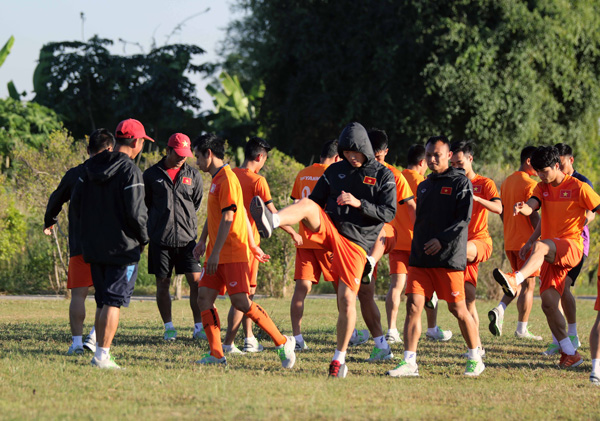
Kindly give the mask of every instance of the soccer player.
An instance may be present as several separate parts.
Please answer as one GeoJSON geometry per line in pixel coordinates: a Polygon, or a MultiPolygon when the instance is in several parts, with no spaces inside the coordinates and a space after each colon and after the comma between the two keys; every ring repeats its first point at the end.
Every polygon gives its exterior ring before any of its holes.
{"type": "Polygon", "coordinates": [[[449,162],[452,157],[448,140],[445,136],[436,136],[428,139],[426,146],[426,157],[428,166],[432,173],[427,179],[419,184],[417,194],[417,207],[406,286],[407,304],[407,312],[404,328],[404,360],[395,368],[386,373],[394,377],[418,376],[417,347],[421,331],[421,314],[426,301],[436,292],[438,297],[446,301],[450,311],[457,319],[468,348],[468,359],[464,375],[477,377],[485,368],[478,347],[478,334],[475,322],[465,303],[465,290],[464,273],[467,261],[467,249],[468,227],[471,216],[473,197],[471,184],[462,169],[449,167],[449,162]]]}
{"type": "MultiPolygon", "coordinates": [[[[71,290],[71,299],[69,309],[69,319],[72,336],[72,343],[67,351],[67,355],[79,355],[84,353],[85,348],[95,353],[96,335],[94,325],[84,343],[82,340],[83,326],[86,314],[85,307],[85,301],[89,291],[89,287],[93,286],[90,265],[84,261],[82,254],[79,222],[73,209],[69,206],[68,216],[69,222],[68,230],[69,250],[70,257],[68,266],[67,283],[67,288],[71,290]]],[[[57,188],[50,196],[44,218],[44,231],[45,235],[51,235],[54,226],[58,220],[58,216],[64,204],[70,201],[73,190],[78,180],[84,174],[85,162],[67,171],[61,180],[57,188]]],[[[92,157],[105,150],[112,151],[115,141],[112,133],[105,129],[96,129],[90,136],[87,149],[88,155],[92,157]]]]}
{"type": "MultiPolygon", "coordinates": [[[[537,183],[530,177],[537,174],[531,164],[531,155],[538,148],[531,146],[527,146],[520,153],[520,168],[505,179],[501,186],[501,199],[504,211],[508,209],[508,213],[502,213],[504,240],[504,249],[513,271],[519,271],[525,262],[519,256],[519,251],[527,242],[532,235],[540,220],[539,214],[537,211],[528,216],[520,215],[515,216],[511,215],[515,203],[527,201],[531,196],[537,183]]],[[[535,279],[540,274],[537,270],[519,286],[517,305],[518,313],[518,319],[515,337],[540,341],[542,337],[531,333],[528,327],[528,320],[533,304],[533,296],[536,284],[535,279]]],[[[505,310],[512,301],[514,297],[504,294],[499,304],[488,312],[489,324],[489,329],[493,336],[501,336],[505,310]]]]}
{"type": "MultiPolygon", "coordinates": [[[[259,195],[272,211],[277,212],[273,204],[269,187],[265,178],[257,173],[263,168],[271,148],[265,140],[259,137],[253,137],[245,144],[245,159],[241,166],[232,170],[239,180],[243,196],[244,206],[248,215],[250,202],[254,196],[259,195]]],[[[228,325],[223,347],[225,353],[242,353],[234,344],[235,337],[241,323],[243,323],[245,337],[244,341],[243,352],[249,352],[254,353],[263,351],[264,347],[259,343],[252,331],[252,320],[246,317],[232,305],[228,315],[228,325]]],[[[250,277],[249,299],[253,300],[256,289],[259,262],[251,253],[249,260],[251,270],[250,277]]],[[[252,229],[252,235],[256,245],[260,247],[260,238],[254,220],[249,216],[252,229]]],[[[302,238],[290,227],[286,227],[286,231],[290,234],[297,244],[302,242],[302,238]]]]}
{"type": "MultiPolygon", "coordinates": [[[[488,230],[488,211],[498,214],[502,214],[502,204],[494,181],[475,173],[472,167],[474,152],[472,143],[468,141],[456,141],[451,144],[451,165],[455,168],[463,169],[473,188],[473,203],[472,214],[468,229],[467,254],[467,266],[465,270],[465,284],[466,304],[475,322],[477,331],[479,333],[479,319],[475,302],[479,263],[487,261],[490,257],[493,249],[492,239],[488,230]]],[[[478,334],[479,343],[477,344],[480,352],[485,353],[478,334]]]]}
{"type": "Polygon", "coordinates": [[[198,292],[198,283],[201,267],[192,255],[198,228],[196,213],[200,206],[203,192],[201,175],[197,170],[186,163],[186,159],[193,156],[190,138],[182,133],[175,133],[169,138],[165,157],[144,172],[145,202],[148,209],[148,231],[150,239],[148,254],[148,272],[155,275],[157,288],[156,293],[157,305],[165,327],[164,340],[171,341],[176,340],[177,332],[172,322],[170,288],[173,266],[177,274],[184,274],[190,287],[190,304],[195,324],[193,338],[205,338],[202,327],[200,313],[197,302],[198,292]]]}
{"type": "Polygon", "coordinates": [[[590,334],[590,350],[592,362],[592,368],[590,376],[590,382],[595,385],[600,385],[600,261],[597,276],[597,297],[594,308],[598,313],[590,334]]]}
{"type": "Polygon", "coordinates": [[[269,238],[274,228],[301,222],[305,226],[308,239],[317,242],[333,253],[332,270],[335,279],[339,280],[337,295],[339,314],[337,325],[337,345],[329,370],[329,377],[346,377],[348,371],[345,361],[346,351],[356,320],[356,295],[361,284],[361,278],[365,267],[367,251],[371,249],[384,223],[393,220],[396,208],[395,182],[391,172],[376,161],[366,130],[358,123],[351,123],[345,127],[339,138],[338,151],[342,160],[329,166],[321,177],[310,195],[274,214],[266,208],[258,196],[253,199],[251,210],[261,236],[269,238]]]}
{"type": "MultiPolygon", "coordinates": [[[[302,237],[302,244],[296,246],[295,269],[294,277],[295,281],[295,287],[290,306],[290,314],[293,333],[296,340],[296,351],[303,351],[308,350],[308,346],[304,340],[301,329],[305,298],[311,290],[313,284],[318,284],[322,275],[324,280],[328,282],[334,281],[331,271],[331,263],[332,255],[320,245],[308,239],[304,225],[299,224],[299,233],[302,237]]],[[[318,180],[329,165],[339,161],[337,140],[330,140],[324,144],[320,156],[320,162],[307,167],[300,171],[296,177],[291,193],[291,197],[295,204],[301,199],[309,197],[318,180]]]]}
{"type": "Polygon", "coordinates": [[[199,304],[203,324],[210,348],[210,354],[205,354],[198,364],[226,364],[220,337],[220,322],[218,313],[214,303],[218,295],[227,291],[233,306],[251,319],[271,337],[276,346],[278,355],[284,368],[292,368],[295,362],[295,337],[283,336],[263,308],[249,299],[249,278],[250,274],[249,255],[252,251],[260,261],[266,261],[264,253],[254,243],[251,238],[250,223],[246,214],[240,182],[229,166],[223,162],[225,141],[212,134],[207,134],[199,137],[194,144],[194,153],[201,171],[209,173],[212,177],[207,206],[207,219],[197,245],[194,250],[194,255],[197,259],[206,252],[207,257],[204,264],[204,271],[199,283],[199,304]]]}
{"type": "Polygon", "coordinates": [[[530,199],[525,202],[517,202],[514,206],[514,215],[522,214],[528,216],[538,209],[542,208],[541,231],[541,240],[537,240],[536,232],[521,250],[521,259],[531,248],[531,254],[519,271],[506,274],[498,269],[494,269],[494,277],[507,295],[514,296],[519,284],[541,267],[541,280],[540,293],[542,301],[542,307],[553,335],[557,338],[561,351],[561,357],[559,365],[563,368],[579,366],[583,360],[568,337],[564,318],[559,309],[559,302],[564,291],[567,273],[580,262],[583,254],[583,241],[581,233],[586,221],[586,210],[597,212],[600,208],[600,197],[586,184],[560,171],[560,159],[558,150],[553,146],[537,148],[532,154],[531,162],[541,180],[537,185],[530,199]]]}
{"type": "Polygon", "coordinates": [[[147,230],[147,211],[144,201],[144,186],[142,173],[133,160],[141,151],[145,140],[153,141],[146,133],[142,123],[133,119],[127,119],[118,124],[115,135],[116,146],[114,152],[105,151],[89,159],[86,164],[84,176],[79,179],[72,197],[81,224],[83,258],[86,262],[90,263],[97,307],[100,311],[96,320],[97,347],[91,365],[104,369],[120,369],[110,354],[110,347],[118,326],[121,306],[128,307],[138,273],[138,264],[143,247],[149,240],[147,230]]]}

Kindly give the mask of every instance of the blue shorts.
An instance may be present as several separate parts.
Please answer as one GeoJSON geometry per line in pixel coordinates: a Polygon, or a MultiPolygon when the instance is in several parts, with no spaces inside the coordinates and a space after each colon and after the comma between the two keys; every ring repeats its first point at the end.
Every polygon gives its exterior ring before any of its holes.
{"type": "Polygon", "coordinates": [[[95,297],[97,308],[101,308],[105,305],[116,307],[128,307],[134,288],[138,272],[138,263],[125,266],[108,265],[92,263],[91,266],[92,278],[95,290],[95,297]]]}

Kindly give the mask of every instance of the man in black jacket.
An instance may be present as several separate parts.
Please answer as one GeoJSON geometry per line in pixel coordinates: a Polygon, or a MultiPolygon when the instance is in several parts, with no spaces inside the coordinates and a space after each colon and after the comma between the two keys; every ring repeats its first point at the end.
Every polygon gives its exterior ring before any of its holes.
{"type": "MultiPolygon", "coordinates": [[[[93,286],[90,265],[83,260],[79,227],[79,222],[70,205],[68,215],[69,223],[68,229],[69,251],[70,256],[67,279],[67,288],[71,290],[71,299],[69,309],[69,319],[72,335],[72,343],[68,350],[67,355],[82,355],[85,348],[95,353],[96,334],[93,326],[84,343],[82,339],[83,325],[86,315],[85,308],[85,301],[88,294],[89,287],[93,286]]],[[[80,177],[84,175],[84,162],[66,172],[55,191],[51,195],[48,202],[44,219],[44,234],[52,235],[54,226],[58,221],[58,216],[64,204],[70,201],[74,187],[80,177]]],[[[90,136],[87,149],[90,158],[105,150],[112,151],[115,140],[112,134],[106,129],[101,128],[94,131],[90,136]]]]}
{"type": "Polygon", "coordinates": [[[193,156],[189,137],[181,133],[175,133],[168,139],[167,154],[159,162],[144,172],[145,202],[148,209],[148,233],[150,238],[148,254],[148,272],[155,275],[157,289],[156,293],[157,305],[165,327],[164,340],[170,341],[176,339],[177,333],[172,323],[170,289],[172,268],[175,267],[176,274],[184,274],[190,287],[190,306],[192,310],[195,325],[193,338],[205,338],[202,327],[200,311],[197,304],[198,290],[198,281],[200,277],[201,267],[192,255],[197,235],[197,213],[202,199],[202,178],[199,172],[186,163],[186,159],[193,156]]]}
{"type": "Polygon", "coordinates": [[[396,210],[396,186],[392,172],[376,161],[366,130],[359,123],[350,123],[342,132],[339,139],[338,150],[342,160],[329,166],[318,181],[310,195],[272,215],[259,197],[255,197],[251,205],[251,212],[261,236],[269,238],[274,228],[301,222],[307,229],[307,238],[314,241],[333,253],[332,270],[334,278],[338,283],[337,295],[339,312],[337,327],[337,347],[328,372],[331,377],[344,378],[348,372],[345,362],[346,350],[356,322],[356,296],[359,289],[368,251],[373,245],[385,222],[390,222],[394,217],[396,210]]]}
{"type": "Polygon", "coordinates": [[[430,137],[426,144],[426,158],[428,166],[432,173],[417,187],[417,203],[416,218],[410,256],[406,290],[407,300],[407,312],[404,329],[404,341],[405,345],[404,360],[394,369],[386,374],[396,377],[419,376],[416,360],[416,352],[419,338],[421,334],[421,314],[426,301],[436,292],[438,297],[446,301],[451,312],[458,320],[461,331],[468,345],[468,358],[465,376],[478,376],[485,368],[478,350],[478,334],[474,320],[467,308],[465,299],[464,276],[467,260],[468,225],[471,218],[473,195],[472,187],[463,169],[449,167],[449,161],[452,156],[448,140],[445,136],[430,137]]]}
{"type": "Polygon", "coordinates": [[[116,147],[114,152],[105,151],[89,159],[86,164],[84,176],[79,179],[72,197],[73,205],[80,219],[83,256],[85,261],[91,264],[92,277],[95,289],[95,300],[100,313],[96,320],[97,344],[95,355],[91,361],[92,365],[100,368],[113,369],[120,368],[109,354],[110,347],[118,326],[121,305],[128,306],[137,276],[139,259],[144,246],[149,240],[147,230],[147,211],[144,201],[144,186],[142,173],[132,160],[141,152],[145,139],[153,141],[145,132],[143,125],[138,120],[128,119],[118,124],[115,135],[116,147]]]}

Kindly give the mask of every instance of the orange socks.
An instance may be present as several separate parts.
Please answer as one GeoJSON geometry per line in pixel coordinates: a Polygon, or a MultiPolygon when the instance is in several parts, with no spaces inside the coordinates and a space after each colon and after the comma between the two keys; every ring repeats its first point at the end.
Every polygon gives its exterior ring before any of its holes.
{"type": "Polygon", "coordinates": [[[217,310],[215,307],[201,312],[201,316],[202,322],[209,344],[212,356],[219,359],[224,356],[222,348],[222,345],[220,333],[220,322],[217,310]]]}
{"type": "MultiPolygon", "coordinates": [[[[260,306],[253,302],[252,303],[250,309],[245,315],[251,319],[262,329],[271,337],[276,346],[283,345],[286,341],[286,339],[281,333],[267,313],[260,306]]],[[[204,316],[203,321],[204,323],[204,316]]]]}

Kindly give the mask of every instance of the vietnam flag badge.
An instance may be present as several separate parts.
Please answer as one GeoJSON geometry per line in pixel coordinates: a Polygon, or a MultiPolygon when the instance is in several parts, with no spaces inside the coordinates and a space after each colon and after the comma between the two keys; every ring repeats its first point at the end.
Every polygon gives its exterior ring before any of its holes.
{"type": "Polygon", "coordinates": [[[440,193],[446,195],[451,195],[452,193],[452,187],[442,187],[440,193]]]}
{"type": "Polygon", "coordinates": [[[365,184],[371,185],[375,185],[376,183],[376,178],[367,176],[365,176],[363,182],[365,184]]]}
{"type": "Polygon", "coordinates": [[[477,194],[481,194],[482,187],[479,185],[475,186],[473,186],[473,192],[477,194]]]}
{"type": "Polygon", "coordinates": [[[561,190],[560,193],[560,198],[563,199],[571,199],[572,197],[572,191],[570,190],[561,190]]]}
{"type": "Polygon", "coordinates": [[[191,179],[192,178],[187,177],[183,177],[182,179],[182,183],[187,185],[191,185],[192,184],[191,179]]]}

